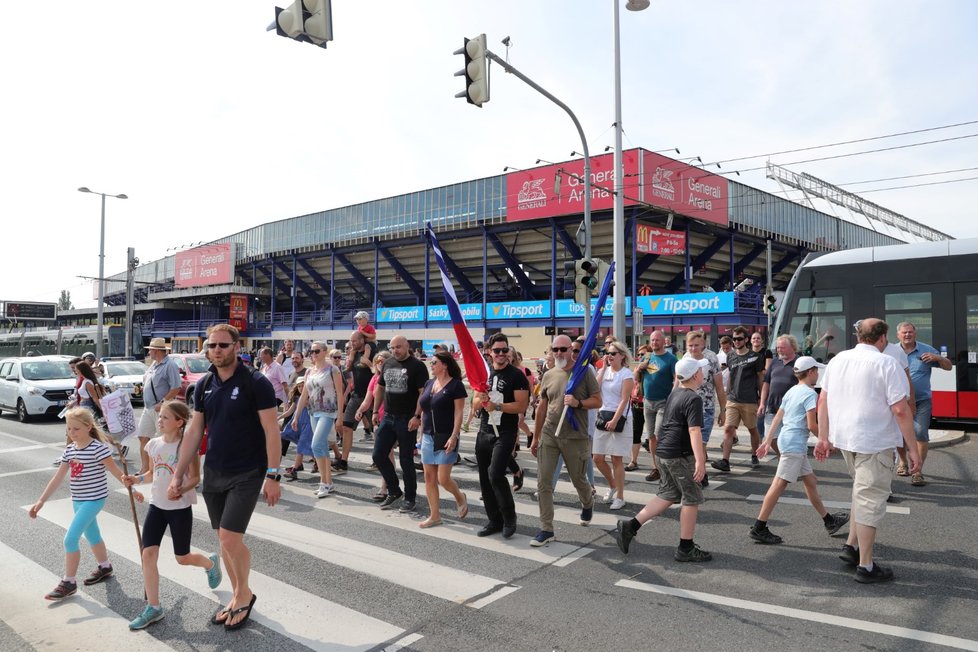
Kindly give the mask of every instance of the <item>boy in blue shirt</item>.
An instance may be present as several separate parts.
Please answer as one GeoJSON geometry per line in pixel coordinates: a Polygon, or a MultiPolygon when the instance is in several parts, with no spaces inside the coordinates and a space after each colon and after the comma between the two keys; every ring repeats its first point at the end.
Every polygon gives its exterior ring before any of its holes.
{"type": "Polygon", "coordinates": [[[764,544],[780,544],[784,540],[767,529],[767,522],[781,495],[789,484],[801,478],[808,499],[820,516],[829,535],[833,535],[849,521],[849,515],[845,512],[830,514],[826,510],[817,490],[817,480],[807,456],[807,445],[809,434],[817,435],[816,411],[818,396],[813,387],[817,381],[819,369],[826,367],[808,355],[796,359],[793,369],[799,382],[786,393],[764,441],[757,449],[757,455],[763,458],[776,435],[780,444],[781,454],[776,474],[764,499],[757,519],[748,533],[752,540],[764,544]]]}

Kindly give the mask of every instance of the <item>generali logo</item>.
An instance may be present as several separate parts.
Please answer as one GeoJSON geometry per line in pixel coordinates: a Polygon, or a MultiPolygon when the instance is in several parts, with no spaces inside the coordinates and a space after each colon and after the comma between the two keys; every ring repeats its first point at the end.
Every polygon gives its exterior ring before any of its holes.
{"type": "Polygon", "coordinates": [[[673,171],[657,167],[655,172],[652,177],[652,188],[653,195],[671,201],[675,201],[675,188],[671,180],[671,176],[673,175],[673,171]]]}
{"type": "Polygon", "coordinates": [[[520,190],[517,195],[518,209],[522,210],[546,207],[546,194],[542,187],[544,179],[535,179],[524,181],[520,190]]]}
{"type": "Polygon", "coordinates": [[[180,280],[192,280],[194,276],[194,258],[188,257],[181,262],[181,266],[178,272],[180,280]]]}

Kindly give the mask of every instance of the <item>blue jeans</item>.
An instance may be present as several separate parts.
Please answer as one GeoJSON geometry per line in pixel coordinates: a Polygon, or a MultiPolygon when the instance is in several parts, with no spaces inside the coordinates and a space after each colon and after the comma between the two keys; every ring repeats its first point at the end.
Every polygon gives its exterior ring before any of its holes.
{"type": "Polygon", "coordinates": [[[316,412],[311,414],[310,418],[313,430],[312,446],[312,453],[315,458],[323,458],[329,456],[329,437],[336,419],[336,415],[323,412],[316,412]]]}
{"type": "Polygon", "coordinates": [[[99,500],[77,501],[72,501],[74,516],[68,528],[64,538],[64,548],[66,553],[79,552],[80,539],[83,534],[90,545],[94,546],[102,542],[102,539],[96,518],[106,502],[104,498],[99,500]]]}
{"type": "Polygon", "coordinates": [[[397,442],[399,450],[399,460],[404,482],[404,497],[406,501],[412,502],[416,500],[417,488],[417,479],[413,456],[415,448],[417,431],[409,431],[407,427],[412,415],[395,416],[386,413],[376,432],[372,460],[385,480],[389,495],[396,496],[401,492],[395,469],[388,456],[397,442]]]}

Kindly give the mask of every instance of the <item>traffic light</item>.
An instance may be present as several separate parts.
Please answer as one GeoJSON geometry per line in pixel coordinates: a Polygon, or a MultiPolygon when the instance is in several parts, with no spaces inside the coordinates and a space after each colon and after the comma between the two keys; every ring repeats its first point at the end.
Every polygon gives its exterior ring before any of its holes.
{"type": "Polygon", "coordinates": [[[564,262],[564,273],[562,289],[563,298],[568,299],[576,299],[576,261],[570,260],[564,262]]]}
{"type": "Polygon", "coordinates": [[[295,0],[286,8],[275,7],[275,28],[278,35],[300,41],[309,42],[323,48],[327,47],[327,42],[333,40],[331,9],[331,0],[295,0]]]}
{"type": "Polygon", "coordinates": [[[466,89],[456,94],[457,98],[466,98],[468,102],[481,108],[484,103],[489,101],[488,61],[486,55],[487,49],[485,33],[471,39],[464,39],[463,48],[456,50],[454,54],[462,54],[464,58],[465,69],[456,72],[454,76],[465,76],[466,89]]]}
{"type": "Polygon", "coordinates": [[[773,294],[768,294],[765,298],[765,308],[768,313],[774,314],[777,310],[777,297],[773,294]]]}
{"type": "Polygon", "coordinates": [[[580,259],[575,262],[575,299],[577,303],[589,309],[590,304],[590,299],[593,290],[597,287],[598,283],[596,276],[598,269],[597,261],[593,259],[580,259]]]}

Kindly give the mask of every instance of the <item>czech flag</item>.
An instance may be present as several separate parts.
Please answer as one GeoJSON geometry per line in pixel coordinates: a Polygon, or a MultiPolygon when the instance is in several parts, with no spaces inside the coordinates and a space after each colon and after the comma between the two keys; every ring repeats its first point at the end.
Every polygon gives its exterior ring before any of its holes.
{"type": "Polygon", "coordinates": [[[427,229],[441,276],[444,296],[462,356],[468,381],[470,386],[474,392],[488,392],[488,369],[485,359],[480,352],[467,327],[444,261],[443,255],[437,238],[429,221],[427,229]]]}

